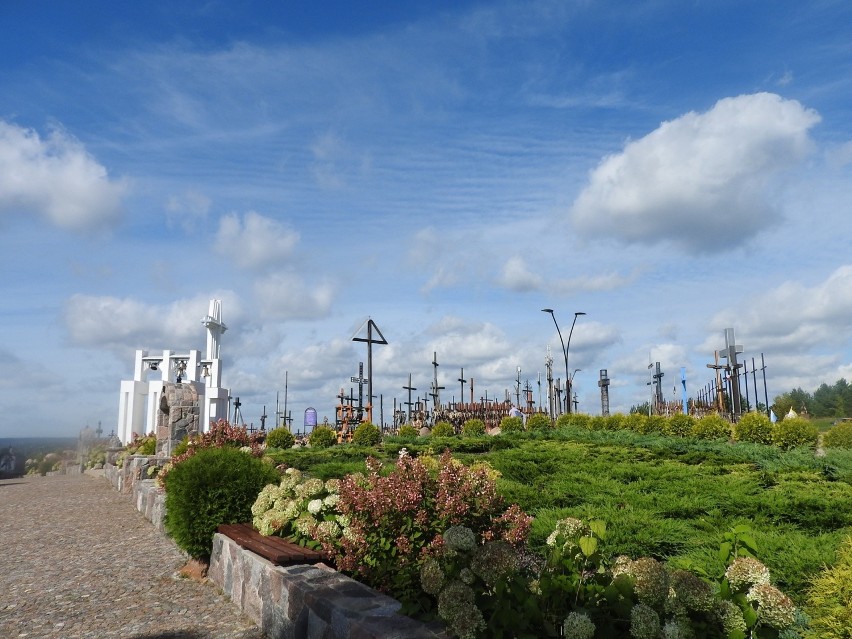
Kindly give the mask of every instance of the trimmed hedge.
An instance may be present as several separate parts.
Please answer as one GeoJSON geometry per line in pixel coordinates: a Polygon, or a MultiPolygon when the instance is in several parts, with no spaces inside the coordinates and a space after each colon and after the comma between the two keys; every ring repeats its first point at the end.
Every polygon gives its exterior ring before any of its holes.
{"type": "Polygon", "coordinates": [[[327,448],[337,444],[337,436],[334,430],[326,426],[317,426],[312,431],[308,438],[309,446],[317,448],[327,448]]]}
{"type": "Polygon", "coordinates": [[[374,446],[381,442],[382,437],[381,432],[377,426],[369,422],[362,422],[354,431],[351,444],[363,446],[374,446]]]}
{"type": "Polygon", "coordinates": [[[292,448],[295,443],[295,436],[285,427],[280,427],[272,430],[267,434],[266,441],[267,446],[282,449],[292,448]]]}
{"type": "Polygon", "coordinates": [[[841,422],[835,425],[823,435],[823,445],[827,448],[831,448],[852,449],[852,421],[848,422],[841,422]]]}
{"type": "Polygon", "coordinates": [[[435,437],[450,437],[455,435],[455,431],[452,425],[448,422],[444,421],[440,421],[434,425],[434,426],[431,430],[431,435],[435,437]]]}
{"type": "Polygon", "coordinates": [[[194,558],[205,559],[211,554],[213,535],[220,524],[251,522],[251,508],[263,486],[280,481],[280,476],[274,467],[234,447],[224,446],[219,448],[202,449],[192,456],[176,465],[169,473],[165,501],[165,529],[178,546],[194,558]]]}

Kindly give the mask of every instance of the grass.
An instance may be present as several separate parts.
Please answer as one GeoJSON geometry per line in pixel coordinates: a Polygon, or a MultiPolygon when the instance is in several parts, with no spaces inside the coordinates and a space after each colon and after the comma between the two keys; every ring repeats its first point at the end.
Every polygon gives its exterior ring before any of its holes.
{"type": "Polygon", "coordinates": [[[852,452],[831,450],[822,459],[806,448],[786,452],[767,446],[643,435],[625,431],[589,431],[581,429],[565,429],[543,434],[514,434],[500,437],[450,438],[438,440],[389,438],[376,450],[341,445],[324,451],[290,450],[280,460],[324,478],[364,469],[364,456],[373,454],[392,464],[402,446],[415,453],[440,452],[447,446],[462,462],[487,461],[502,474],[497,486],[508,503],[517,503],[535,517],[530,542],[540,548],[557,520],[568,516],[605,519],[608,532],[604,552],[653,557],[699,567],[712,574],[721,570],[717,550],[723,534],[733,526],[745,522],[754,529],[762,560],[768,565],[777,584],[801,605],[808,583],[824,566],[833,564],[840,541],[852,531],[852,452]]]}

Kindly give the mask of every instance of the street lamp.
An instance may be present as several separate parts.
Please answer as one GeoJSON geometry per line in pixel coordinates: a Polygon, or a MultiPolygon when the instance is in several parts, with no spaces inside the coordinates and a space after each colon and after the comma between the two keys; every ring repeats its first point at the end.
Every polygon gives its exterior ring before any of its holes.
{"type": "Polygon", "coordinates": [[[564,359],[566,376],[566,403],[567,413],[571,413],[571,375],[569,374],[568,359],[568,351],[570,347],[570,342],[574,327],[578,316],[587,314],[584,312],[575,312],[570,331],[567,346],[563,340],[560,329],[556,320],[554,310],[549,308],[542,309],[542,311],[550,314],[557,329],[562,347],[564,359]]]}

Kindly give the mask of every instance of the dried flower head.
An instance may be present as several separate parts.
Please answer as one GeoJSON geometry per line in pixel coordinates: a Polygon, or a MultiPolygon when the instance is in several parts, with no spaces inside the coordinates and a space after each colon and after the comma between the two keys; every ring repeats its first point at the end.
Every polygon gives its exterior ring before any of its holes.
{"type": "Polygon", "coordinates": [[[768,568],[758,560],[750,557],[739,557],[733,561],[726,571],[725,575],[732,589],[737,590],[746,590],[751,586],[759,584],[768,584],[770,580],[770,576],[768,568]]]}
{"type": "Polygon", "coordinates": [[[475,534],[468,528],[464,526],[454,526],[447,529],[443,535],[444,542],[447,548],[459,552],[464,552],[471,551],[477,546],[475,534]]]}
{"type": "Polygon", "coordinates": [[[778,630],[782,630],[791,626],[795,623],[795,607],[792,601],[775,587],[769,584],[762,583],[753,586],[746,595],[747,599],[758,604],[758,619],[760,623],[770,626],[778,630]]]}
{"type": "Polygon", "coordinates": [[[563,634],[565,638],[569,637],[579,639],[592,639],[594,635],[596,628],[593,622],[585,613],[571,612],[565,619],[563,625],[563,634]]]}
{"type": "Polygon", "coordinates": [[[631,609],[631,614],[630,635],[636,639],[657,639],[661,629],[659,616],[652,608],[642,603],[638,603],[631,609]]]}
{"type": "Polygon", "coordinates": [[[444,583],[445,575],[438,560],[433,557],[428,557],[422,564],[420,572],[421,584],[423,591],[429,594],[436,595],[439,593],[444,583]]]}
{"type": "Polygon", "coordinates": [[[653,607],[660,607],[665,603],[669,593],[668,575],[664,565],[653,558],[644,557],[629,563],[628,572],[635,580],[634,589],[639,601],[653,607]]]}
{"type": "Polygon", "coordinates": [[[716,615],[719,620],[726,636],[730,636],[731,634],[740,632],[745,633],[747,630],[747,625],[744,619],[742,612],[738,606],[729,600],[719,600],[716,605],[716,615]]]}

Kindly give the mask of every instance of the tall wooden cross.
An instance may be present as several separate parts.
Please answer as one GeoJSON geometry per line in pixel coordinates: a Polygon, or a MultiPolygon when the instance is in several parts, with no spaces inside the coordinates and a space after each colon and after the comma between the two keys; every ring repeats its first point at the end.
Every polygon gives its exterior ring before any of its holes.
{"type": "Polygon", "coordinates": [[[467,381],[464,377],[463,368],[461,368],[460,377],[456,380],[460,382],[460,402],[464,404],[464,387],[467,381]]]}
{"type": "Polygon", "coordinates": [[[408,391],[408,400],[405,405],[408,406],[408,421],[411,422],[411,412],[413,404],[411,397],[411,392],[418,389],[412,386],[412,376],[413,375],[409,374],[408,381],[408,385],[403,387],[403,389],[408,391]]]}
{"type": "Polygon", "coordinates": [[[440,408],[440,391],[446,388],[438,385],[438,370],[437,353],[433,351],[433,359],[432,363],[433,367],[433,381],[431,389],[431,394],[433,401],[433,409],[436,410],[440,408]]]}
{"type": "Polygon", "coordinates": [[[727,360],[726,370],[728,370],[731,383],[731,393],[732,413],[735,420],[738,418],[742,411],[739,378],[739,369],[742,365],[737,362],[737,354],[743,353],[743,347],[735,343],[734,328],[725,328],[725,348],[719,356],[727,360]]]}
{"type": "Polygon", "coordinates": [[[358,408],[359,418],[363,417],[363,390],[364,382],[367,381],[364,377],[363,372],[363,362],[359,362],[359,377],[352,376],[350,381],[358,383],[359,390],[358,403],[358,408]]]}
{"type": "Polygon", "coordinates": [[[372,398],[374,398],[372,380],[373,380],[372,367],[372,344],[388,345],[388,343],[375,323],[371,318],[366,322],[367,330],[367,338],[357,337],[361,329],[353,336],[352,341],[366,342],[368,351],[367,364],[368,368],[367,373],[367,379],[369,403],[367,407],[367,411],[368,421],[373,422],[372,413],[372,398]],[[378,335],[378,339],[374,339],[373,334],[374,329],[378,335]]]}

